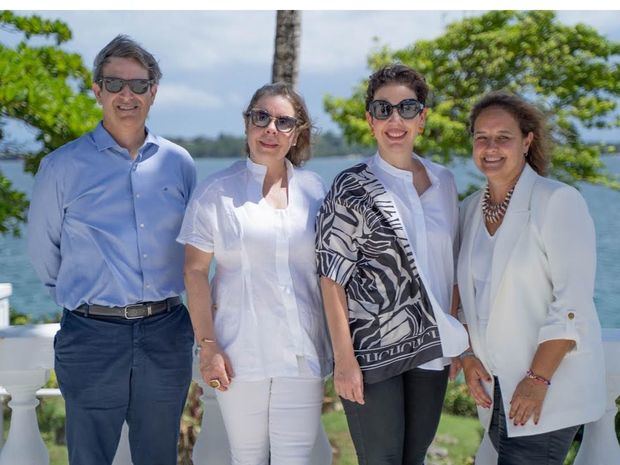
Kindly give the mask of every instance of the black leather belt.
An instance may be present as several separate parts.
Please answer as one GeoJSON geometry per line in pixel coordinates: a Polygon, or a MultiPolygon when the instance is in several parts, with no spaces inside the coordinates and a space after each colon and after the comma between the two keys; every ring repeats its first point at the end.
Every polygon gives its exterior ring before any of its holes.
{"type": "Polygon", "coordinates": [[[174,296],[161,301],[153,302],[142,302],[121,307],[110,307],[98,305],[92,305],[84,304],[74,310],[76,312],[88,316],[120,317],[127,319],[137,319],[152,316],[167,311],[173,307],[177,306],[183,302],[180,296],[174,296]]]}

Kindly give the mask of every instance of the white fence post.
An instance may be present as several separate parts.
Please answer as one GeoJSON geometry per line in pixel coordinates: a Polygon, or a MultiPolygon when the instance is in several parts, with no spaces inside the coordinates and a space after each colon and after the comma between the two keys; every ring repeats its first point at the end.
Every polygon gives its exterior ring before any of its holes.
{"type": "Polygon", "coordinates": [[[0,375],[0,381],[11,396],[11,400],[8,405],[12,410],[10,427],[8,436],[0,455],[0,465],[49,465],[49,455],[40,433],[35,409],[39,402],[36,396],[37,389],[44,385],[49,376],[49,372],[45,370],[26,372],[15,372],[11,373],[5,372],[0,375]]]}
{"type": "Polygon", "coordinates": [[[10,297],[12,294],[12,283],[0,283],[0,328],[9,326],[10,318],[10,297]]]}
{"type": "Polygon", "coordinates": [[[48,453],[39,431],[35,409],[38,404],[36,397],[36,391],[43,386],[49,375],[49,371],[53,366],[53,338],[58,328],[56,323],[46,325],[30,325],[10,326],[0,330],[0,383],[13,398],[9,404],[13,411],[7,440],[0,453],[0,465],[49,465],[48,453]]]}
{"type": "MultiPolygon", "coordinates": [[[[12,285],[9,283],[0,283],[0,328],[8,326],[10,322],[10,297],[12,294],[12,285]]],[[[2,448],[4,437],[4,431],[3,427],[4,423],[4,396],[0,396],[0,448],[2,448]]]]}
{"type": "Polygon", "coordinates": [[[111,465],[132,465],[130,448],[129,444],[128,435],[128,426],[126,422],[124,422],[123,425],[119,442],[113,463],[111,465]]]}
{"type": "Polygon", "coordinates": [[[620,329],[603,329],[603,338],[606,368],[607,398],[607,408],[605,414],[600,420],[585,425],[582,443],[575,459],[574,465],[620,465],[620,446],[617,439],[615,428],[615,417],[618,412],[616,400],[620,395],[620,329]]]}

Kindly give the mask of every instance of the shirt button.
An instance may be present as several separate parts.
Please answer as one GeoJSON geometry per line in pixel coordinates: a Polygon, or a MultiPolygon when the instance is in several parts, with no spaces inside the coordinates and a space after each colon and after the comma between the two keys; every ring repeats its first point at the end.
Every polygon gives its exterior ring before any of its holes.
{"type": "Polygon", "coordinates": [[[146,284],[145,286],[146,288],[150,288],[150,284],[146,284]]]}
{"type": "Polygon", "coordinates": [[[143,258],[146,258],[144,259],[148,258],[148,255],[147,254],[143,254],[143,258]]]}
{"type": "Polygon", "coordinates": [[[569,320],[573,320],[575,316],[574,312],[569,312],[568,314],[568,318],[569,320]]]}
{"type": "Polygon", "coordinates": [[[136,196],[136,198],[140,198],[140,194],[138,194],[140,193],[136,194],[135,198],[136,196]]]}
{"type": "Polygon", "coordinates": [[[140,225],[140,228],[144,228],[144,224],[142,222],[140,225]]]}

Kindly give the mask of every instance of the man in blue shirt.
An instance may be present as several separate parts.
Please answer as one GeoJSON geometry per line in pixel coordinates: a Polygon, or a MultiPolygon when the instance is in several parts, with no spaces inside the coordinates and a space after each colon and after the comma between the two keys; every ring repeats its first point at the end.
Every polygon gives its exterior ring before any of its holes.
{"type": "Polygon", "coordinates": [[[161,72],[154,57],[131,39],[121,34],[104,47],[95,58],[93,91],[103,110],[103,120],[94,130],[56,150],[43,159],[36,177],[29,214],[28,235],[29,251],[35,270],[58,304],[64,308],[60,329],[55,338],[55,370],[66,405],[66,431],[70,465],[108,465],[113,462],[124,420],[128,423],[133,465],[176,465],[180,418],[191,379],[193,332],[188,313],[179,296],[183,290],[183,247],[175,241],[180,228],[185,208],[195,184],[195,169],[192,158],[184,149],[150,132],[144,124],[156,95],[161,72]]]}

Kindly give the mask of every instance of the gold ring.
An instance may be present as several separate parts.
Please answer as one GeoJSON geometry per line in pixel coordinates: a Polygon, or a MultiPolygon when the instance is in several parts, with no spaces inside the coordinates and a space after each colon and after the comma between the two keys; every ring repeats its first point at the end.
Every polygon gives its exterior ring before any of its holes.
{"type": "Polygon", "coordinates": [[[215,389],[219,388],[221,385],[219,379],[213,379],[208,382],[209,386],[215,389]]]}

